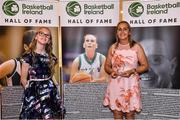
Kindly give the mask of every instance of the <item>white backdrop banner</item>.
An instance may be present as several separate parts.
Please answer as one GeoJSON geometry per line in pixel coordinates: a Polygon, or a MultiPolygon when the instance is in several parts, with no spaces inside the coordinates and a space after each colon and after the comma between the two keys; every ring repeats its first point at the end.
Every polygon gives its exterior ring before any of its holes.
{"type": "Polygon", "coordinates": [[[92,1],[88,0],[79,0],[78,2],[74,1],[61,0],[60,2],[61,6],[60,8],[61,14],[61,25],[64,26],[112,26],[116,25],[119,20],[120,19],[116,17],[119,16],[119,1],[117,0],[106,1],[102,0],[96,0],[92,1]]]}
{"type": "Polygon", "coordinates": [[[0,21],[0,25],[3,26],[47,26],[58,27],[59,25],[58,15],[58,11],[57,2],[50,2],[30,1],[26,2],[28,1],[6,0],[1,0],[0,3],[1,8],[0,13],[1,18],[0,21]]]}
{"type": "Polygon", "coordinates": [[[150,1],[124,1],[123,4],[123,9],[124,19],[128,21],[133,27],[152,26],[172,26],[179,25],[180,23],[180,13],[179,15],[180,9],[180,2],[177,1],[179,0],[160,0],[156,1],[152,0],[150,1]]]}

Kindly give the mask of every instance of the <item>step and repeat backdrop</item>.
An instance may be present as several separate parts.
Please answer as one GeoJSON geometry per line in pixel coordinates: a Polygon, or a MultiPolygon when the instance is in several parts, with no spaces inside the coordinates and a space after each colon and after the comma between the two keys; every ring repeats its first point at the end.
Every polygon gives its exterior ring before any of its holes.
{"type": "MultiPolygon", "coordinates": [[[[58,65],[56,66],[54,79],[55,78],[60,85],[61,94],[67,109],[67,114],[65,119],[71,119],[75,118],[80,119],[103,119],[112,119],[113,117],[109,109],[102,106],[103,95],[107,84],[108,76],[104,71],[104,61],[106,57],[108,49],[112,43],[116,42],[116,26],[119,21],[124,20],[128,21],[132,27],[132,39],[133,39],[141,44],[145,51],[151,68],[145,73],[141,75],[142,96],[144,109],[137,118],[150,119],[160,119],[169,118],[173,119],[180,118],[179,110],[180,111],[179,103],[180,93],[179,91],[180,87],[180,73],[180,53],[178,49],[180,42],[179,43],[180,34],[180,16],[178,13],[180,10],[180,2],[177,0],[157,0],[159,1],[127,0],[122,1],[114,0],[56,0],[52,1],[48,0],[0,0],[0,13],[1,17],[0,22],[0,71],[1,87],[10,86],[3,89],[2,92],[1,103],[1,114],[2,118],[18,118],[19,114],[19,110],[21,103],[21,93],[23,90],[19,82],[9,84],[8,77],[3,74],[6,69],[1,69],[1,65],[8,60],[19,58],[36,33],[36,30],[40,27],[47,27],[51,30],[53,41],[53,53],[58,57],[58,65]],[[79,72],[80,69],[86,71],[91,75],[89,75],[84,72],[79,72]],[[88,58],[93,58],[92,61],[88,61],[88,58]],[[15,103],[12,99],[17,100],[15,103]]],[[[19,76],[14,76],[14,81],[16,81],[19,76]]]]}
{"type": "MultiPolygon", "coordinates": [[[[133,1],[123,1],[121,6],[119,1],[105,1],[99,0],[91,2],[92,1],[69,1],[65,0],[52,2],[46,1],[43,3],[40,1],[23,1],[3,0],[1,3],[0,36],[0,49],[1,63],[10,59],[20,57],[24,49],[24,44],[28,44],[30,40],[23,40],[24,33],[30,31],[34,31],[41,26],[49,27],[52,31],[53,37],[53,51],[59,59],[59,66],[57,70],[63,75],[56,75],[57,80],[66,83],[70,83],[70,79],[73,62],[80,54],[86,53],[88,45],[85,45],[85,38],[89,35],[95,39],[95,53],[99,53],[105,57],[109,46],[116,41],[115,30],[117,24],[119,20],[126,20],[131,24],[133,31],[133,39],[141,43],[148,57],[151,68],[148,73],[142,75],[142,87],[149,88],[180,88],[179,75],[178,73],[179,69],[179,56],[178,47],[179,43],[178,41],[179,23],[180,25],[179,19],[180,15],[178,14],[179,8],[179,2],[176,0],[170,1],[157,1],[153,3],[150,1],[139,2],[133,1]],[[123,17],[120,19],[120,10],[123,10],[123,17]],[[62,71],[58,69],[62,67],[62,71]]],[[[96,63],[101,65],[103,63],[103,59],[96,63]]],[[[93,69],[88,72],[94,73],[93,69]]],[[[85,64],[81,60],[81,64],[85,64]]]]}

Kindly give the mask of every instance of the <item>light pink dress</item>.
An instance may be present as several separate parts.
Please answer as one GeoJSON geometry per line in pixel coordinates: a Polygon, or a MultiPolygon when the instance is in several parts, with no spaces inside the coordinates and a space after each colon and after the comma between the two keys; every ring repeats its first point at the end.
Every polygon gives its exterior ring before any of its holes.
{"type": "MultiPolygon", "coordinates": [[[[110,78],[105,95],[103,103],[104,106],[108,106],[111,110],[116,110],[124,112],[136,111],[138,112],[140,111],[142,107],[141,102],[141,93],[139,80],[140,78],[138,74],[133,74],[128,78],[129,77],[124,77],[118,76],[118,77],[114,79],[110,77],[110,78]]],[[[118,48],[112,50],[112,68],[120,73],[124,71],[132,69],[137,67],[138,65],[138,60],[137,56],[138,50],[139,45],[135,45],[134,47],[130,48],[129,44],[125,45],[123,45],[119,44],[118,48]]]]}

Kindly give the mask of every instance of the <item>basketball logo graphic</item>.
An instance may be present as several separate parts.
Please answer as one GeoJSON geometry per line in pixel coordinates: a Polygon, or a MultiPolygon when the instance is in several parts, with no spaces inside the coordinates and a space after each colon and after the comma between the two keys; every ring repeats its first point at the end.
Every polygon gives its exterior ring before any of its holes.
{"type": "Polygon", "coordinates": [[[81,7],[79,3],[75,1],[72,1],[68,3],[66,7],[66,11],[69,16],[73,16],[74,17],[79,15],[81,11],[81,7]]]}
{"type": "Polygon", "coordinates": [[[131,4],[128,9],[129,15],[133,17],[137,17],[142,16],[140,15],[144,12],[144,8],[142,4],[138,2],[135,2],[131,4]]]}
{"type": "Polygon", "coordinates": [[[18,4],[14,1],[13,0],[9,0],[5,2],[4,3],[2,7],[3,10],[6,15],[10,16],[14,16],[19,12],[19,8],[18,4]]]}

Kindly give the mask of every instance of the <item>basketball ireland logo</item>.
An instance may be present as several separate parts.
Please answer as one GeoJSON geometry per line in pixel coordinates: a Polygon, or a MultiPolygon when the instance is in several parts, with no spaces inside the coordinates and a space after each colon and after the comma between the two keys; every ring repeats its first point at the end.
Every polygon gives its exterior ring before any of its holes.
{"type": "Polygon", "coordinates": [[[133,17],[137,17],[142,16],[140,15],[144,12],[144,8],[142,4],[138,2],[135,2],[131,4],[128,9],[129,15],[133,17]]]}
{"type": "Polygon", "coordinates": [[[15,16],[19,11],[19,7],[17,3],[15,1],[11,0],[7,0],[6,3],[5,1],[2,7],[4,13],[9,16],[15,16]]]}
{"type": "Polygon", "coordinates": [[[68,3],[66,7],[66,11],[69,16],[73,16],[74,17],[79,15],[81,11],[81,7],[79,3],[75,1],[72,1],[68,3]]]}

